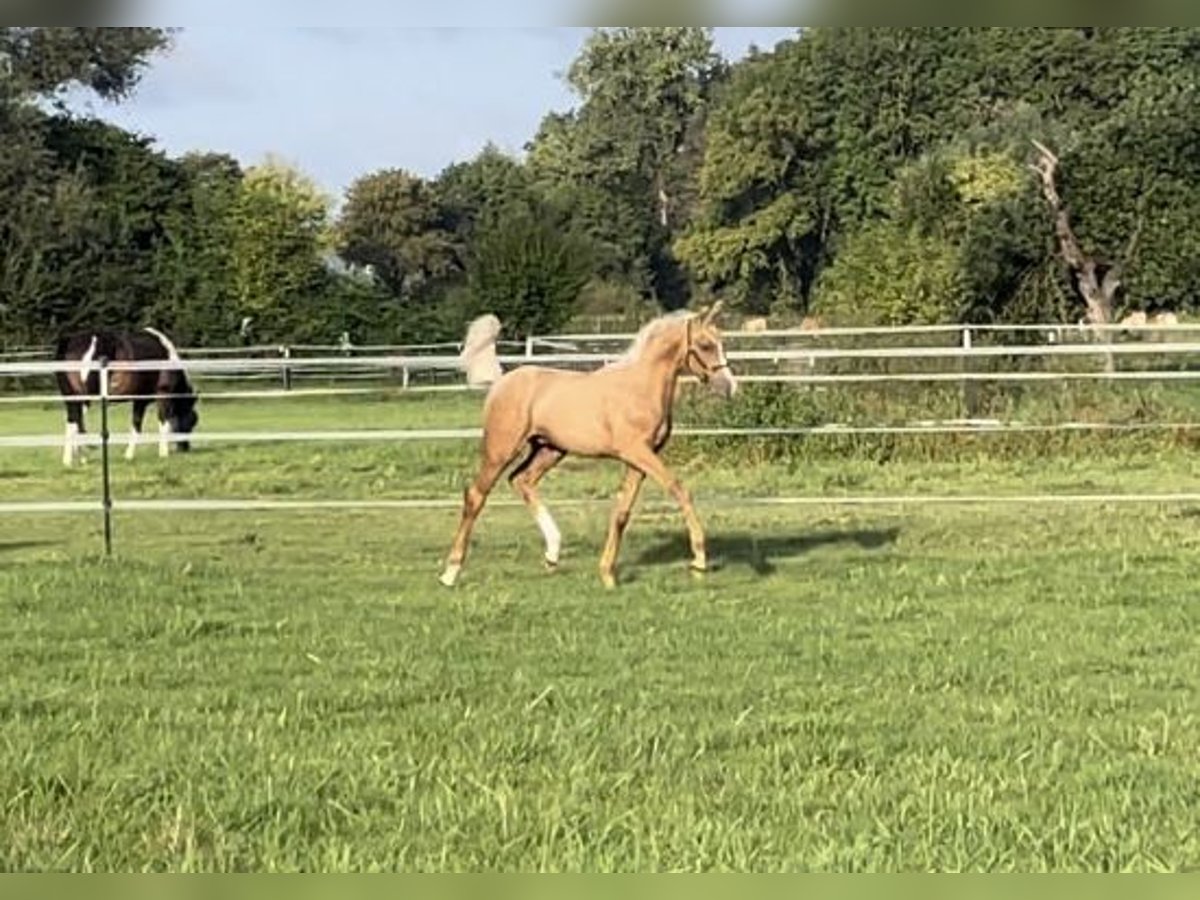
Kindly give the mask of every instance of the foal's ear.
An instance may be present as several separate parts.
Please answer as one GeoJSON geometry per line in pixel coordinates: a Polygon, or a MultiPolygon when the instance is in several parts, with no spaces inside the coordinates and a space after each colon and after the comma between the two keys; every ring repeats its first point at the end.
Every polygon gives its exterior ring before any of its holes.
{"type": "Polygon", "coordinates": [[[713,305],[701,314],[702,318],[702,322],[706,325],[712,322],[723,306],[723,300],[717,300],[713,305]]]}

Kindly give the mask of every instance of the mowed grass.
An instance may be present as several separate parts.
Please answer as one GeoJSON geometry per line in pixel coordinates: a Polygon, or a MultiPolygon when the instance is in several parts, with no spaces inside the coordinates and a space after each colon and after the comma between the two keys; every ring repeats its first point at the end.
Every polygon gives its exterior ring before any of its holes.
{"type": "MultiPolygon", "coordinates": [[[[1108,458],[929,463],[823,459],[752,467],[681,444],[674,458],[696,494],[720,569],[693,580],[678,517],[651,487],[628,533],[618,590],[603,591],[594,573],[608,515],[605,504],[558,506],[567,551],[559,573],[541,572],[539,535],[523,509],[497,504],[486,510],[460,587],[444,590],[435,579],[455,524],[455,511],[117,514],[117,558],[101,560],[96,516],[0,517],[0,833],[0,869],[331,870],[1044,870],[1186,869],[1200,862],[1195,810],[1200,802],[1200,654],[1194,557],[1200,547],[1200,516],[1188,505],[741,508],[722,499],[773,494],[1186,490],[1200,483],[1186,454],[1115,453],[1108,458]]],[[[426,444],[202,446],[190,456],[116,461],[117,496],[452,497],[475,454],[469,442],[426,444]]],[[[0,452],[0,500],[94,496],[96,464],[64,474],[52,449],[0,452]]],[[[387,427],[416,420],[386,404],[298,402],[292,411],[254,419],[254,406],[226,407],[253,428],[281,427],[275,416],[295,415],[301,427],[387,427]]],[[[578,462],[548,479],[547,500],[609,496],[620,477],[613,466],[578,462]]],[[[459,422],[429,413],[428,425],[472,425],[469,403],[459,422]]],[[[4,425],[9,434],[58,429],[50,410],[47,428],[4,425]]],[[[205,425],[231,430],[212,403],[205,425]]]]}

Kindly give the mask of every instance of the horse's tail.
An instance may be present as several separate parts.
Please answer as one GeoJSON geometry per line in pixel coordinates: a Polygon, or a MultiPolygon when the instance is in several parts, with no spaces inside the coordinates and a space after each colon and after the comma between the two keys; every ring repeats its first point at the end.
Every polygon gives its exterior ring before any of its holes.
{"type": "Polygon", "coordinates": [[[495,383],[503,373],[497,355],[497,342],[501,329],[501,323],[494,314],[486,314],[478,317],[471,322],[464,338],[459,358],[460,368],[466,373],[468,385],[473,386],[489,385],[495,383]]]}
{"type": "Polygon", "coordinates": [[[79,374],[80,383],[85,386],[83,390],[87,392],[86,385],[96,353],[98,344],[98,337],[92,334],[88,347],[79,360],[80,365],[79,374]]]}
{"type": "Polygon", "coordinates": [[[167,353],[170,361],[177,362],[182,361],[177,349],[173,343],[166,335],[154,328],[145,326],[144,331],[148,333],[158,340],[167,353]]]}

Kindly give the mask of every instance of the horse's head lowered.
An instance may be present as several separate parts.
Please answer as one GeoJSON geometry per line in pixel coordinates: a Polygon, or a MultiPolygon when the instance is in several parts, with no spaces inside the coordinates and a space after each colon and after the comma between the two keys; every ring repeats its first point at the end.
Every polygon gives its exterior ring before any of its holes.
{"type": "MultiPolygon", "coordinates": [[[[197,397],[185,374],[180,370],[176,375],[166,410],[172,433],[179,434],[189,434],[195,430],[200,418],[196,409],[197,397]]],[[[190,450],[190,441],[178,440],[176,444],[179,450],[185,452],[190,450]]]]}
{"type": "Polygon", "coordinates": [[[726,357],[720,332],[715,323],[715,318],[723,303],[719,301],[711,307],[687,320],[685,370],[728,398],[736,392],[737,382],[726,357]]]}

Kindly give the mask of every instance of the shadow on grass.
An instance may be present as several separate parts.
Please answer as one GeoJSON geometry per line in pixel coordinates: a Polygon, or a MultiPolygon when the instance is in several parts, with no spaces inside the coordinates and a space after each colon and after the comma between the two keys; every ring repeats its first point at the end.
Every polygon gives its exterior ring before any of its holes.
{"type": "Polygon", "coordinates": [[[6,541],[0,540],[0,554],[14,553],[25,550],[34,549],[38,549],[60,545],[64,542],[57,540],[26,540],[6,541]]]}
{"type": "MultiPolygon", "coordinates": [[[[874,550],[895,542],[901,530],[897,527],[877,529],[835,530],[816,531],[800,535],[762,535],[745,532],[726,532],[708,535],[707,551],[714,568],[722,568],[734,565],[745,565],[761,576],[775,572],[774,560],[799,557],[824,546],[843,544],[853,544],[865,550],[874,550]]],[[[691,554],[686,534],[660,532],[657,541],[643,550],[635,559],[641,565],[672,564],[688,560],[691,554]]]]}

